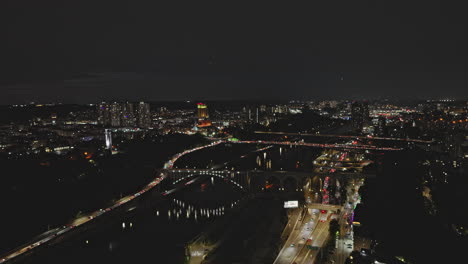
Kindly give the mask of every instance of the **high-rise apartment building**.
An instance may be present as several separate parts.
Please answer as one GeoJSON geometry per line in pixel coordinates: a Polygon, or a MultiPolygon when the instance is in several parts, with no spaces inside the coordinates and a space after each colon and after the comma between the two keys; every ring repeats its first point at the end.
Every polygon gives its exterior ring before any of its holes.
{"type": "Polygon", "coordinates": [[[147,128],[151,127],[152,123],[151,120],[150,105],[149,103],[141,102],[139,102],[137,108],[137,122],[139,127],[143,128],[147,128]]]}
{"type": "Polygon", "coordinates": [[[386,118],[383,116],[379,116],[378,118],[377,125],[375,131],[377,136],[386,136],[386,118]]]}
{"type": "Polygon", "coordinates": [[[121,126],[121,121],[122,109],[121,104],[117,102],[113,102],[110,107],[110,125],[114,127],[118,127],[121,126]]]}
{"type": "Polygon", "coordinates": [[[133,103],[127,102],[123,104],[122,103],[122,108],[121,125],[127,127],[131,127],[135,126],[135,119],[133,103]]]}
{"type": "Polygon", "coordinates": [[[361,132],[364,126],[368,121],[369,117],[369,110],[368,103],[366,102],[353,102],[351,106],[351,116],[352,124],[355,130],[361,132]]]}
{"type": "Polygon", "coordinates": [[[147,103],[141,102],[136,105],[136,108],[133,103],[129,102],[122,103],[118,102],[114,102],[110,104],[105,102],[103,102],[98,105],[97,111],[98,113],[98,123],[103,126],[122,127],[134,127],[137,125],[143,128],[147,128],[151,126],[151,122],[150,105],[147,103]]]}
{"type": "Polygon", "coordinates": [[[111,121],[110,114],[110,108],[109,104],[105,102],[102,102],[98,104],[97,113],[98,111],[98,124],[105,126],[111,125],[110,124],[110,119],[111,121]]]}
{"type": "Polygon", "coordinates": [[[256,107],[254,111],[254,108],[249,106],[248,111],[247,121],[250,122],[259,123],[260,121],[260,108],[256,107]]]}

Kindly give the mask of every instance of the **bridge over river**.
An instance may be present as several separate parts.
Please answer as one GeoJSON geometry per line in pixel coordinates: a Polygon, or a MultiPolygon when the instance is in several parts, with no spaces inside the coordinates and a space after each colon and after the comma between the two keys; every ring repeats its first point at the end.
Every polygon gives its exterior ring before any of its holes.
{"type": "Polygon", "coordinates": [[[264,190],[265,186],[274,183],[277,190],[282,191],[303,191],[303,187],[310,183],[311,191],[320,191],[323,187],[323,182],[327,179],[340,181],[351,178],[360,178],[375,177],[375,174],[355,172],[344,172],[324,173],[285,171],[264,171],[256,170],[244,171],[222,170],[198,169],[175,169],[163,171],[167,179],[174,185],[184,181],[189,182],[191,178],[198,176],[218,177],[230,182],[239,187],[242,191],[251,192],[259,192],[264,190]]]}

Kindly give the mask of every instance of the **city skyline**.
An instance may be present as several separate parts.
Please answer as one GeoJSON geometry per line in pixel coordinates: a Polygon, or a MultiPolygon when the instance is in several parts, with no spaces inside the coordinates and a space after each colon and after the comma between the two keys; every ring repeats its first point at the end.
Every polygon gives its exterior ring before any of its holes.
{"type": "MultiPolygon", "coordinates": [[[[464,175],[468,154],[466,130],[468,126],[467,102],[450,100],[421,100],[408,103],[384,101],[317,100],[280,102],[251,101],[245,102],[206,101],[151,103],[147,102],[111,101],[82,105],[52,104],[15,105],[2,108],[0,122],[0,161],[10,173],[1,178],[2,186],[8,186],[2,193],[2,205],[9,214],[5,217],[6,224],[1,227],[10,239],[1,241],[0,264],[18,260],[59,263],[70,260],[92,259],[91,263],[109,262],[128,263],[120,257],[120,252],[133,259],[153,259],[156,251],[159,259],[169,263],[182,263],[189,258],[192,263],[202,263],[200,257],[218,259],[253,258],[257,256],[240,243],[235,256],[210,254],[217,245],[207,243],[204,237],[224,235],[243,242],[252,235],[242,227],[253,226],[264,228],[268,223],[278,236],[263,236],[264,232],[257,232],[256,238],[269,244],[276,243],[282,248],[270,247],[262,253],[267,263],[281,264],[294,263],[298,259],[309,259],[308,263],[328,263],[332,259],[341,264],[365,264],[372,260],[383,262],[397,259],[432,260],[435,256],[427,254],[427,247],[437,249],[442,245],[430,243],[429,236],[444,239],[444,250],[435,257],[459,259],[461,255],[459,237],[466,236],[466,213],[455,209],[466,204],[455,189],[464,189],[468,183],[464,175]],[[172,236],[151,236],[150,241],[144,241],[149,229],[160,235],[170,229],[172,236]],[[188,250],[178,251],[180,242],[168,241],[167,237],[182,238],[188,250]],[[222,226],[213,233],[199,224],[206,221],[210,227],[222,226]],[[113,237],[118,237],[118,243],[131,243],[114,252],[116,243],[113,237]],[[145,246],[154,247],[156,242],[160,250],[146,251],[145,246]],[[434,221],[438,215],[446,219],[442,224],[434,221]],[[199,239],[193,240],[193,234],[184,229],[200,234],[199,239]],[[84,231],[94,226],[97,233],[84,231]],[[297,222],[297,229],[285,222],[297,222]],[[280,240],[280,232],[286,233],[285,240],[280,240]],[[394,217],[397,209],[403,217],[394,217]],[[236,224],[227,226],[223,219],[236,224]],[[103,248],[96,244],[105,240],[103,248]],[[422,235],[407,235],[417,231],[422,235]],[[55,248],[56,243],[66,247],[55,248]],[[78,231],[82,236],[73,238],[78,231]],[[232,213],[240,209],[244,213],[232,213]],[[266,217],[272,221],[260,221],[266,217]]],[[[232,247],[231,243],[220,242],[219,248],[232,247]]],[[[259,248],[256,241],[247,248],[259,248]]]]}

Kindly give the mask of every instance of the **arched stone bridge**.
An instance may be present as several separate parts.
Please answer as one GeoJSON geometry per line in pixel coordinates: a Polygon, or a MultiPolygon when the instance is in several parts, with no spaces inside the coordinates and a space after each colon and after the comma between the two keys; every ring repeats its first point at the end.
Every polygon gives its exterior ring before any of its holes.
{"type": "Polygon", "coordinates": [[[359,178],[374,177],[376,174],[356,173],[345,173],[341,172],[329,173],[300,172],[282,171],[261,171],[257,170],[245,171],[216,170],[202,169],[173,169],[165,171],[167,178],[172,184],[176,184],[185,180],[189,181],[192,177],[199,176],[217,177],[223,179],[232,183],[244,191],[249,192],[257,192],[262,191],[266,188],[271,188],[286,191],[302,191],[305,186],[311,191],[317,192],[323,189],[326,178],[338,184],[344,180],[352,178],[359,178]]]}

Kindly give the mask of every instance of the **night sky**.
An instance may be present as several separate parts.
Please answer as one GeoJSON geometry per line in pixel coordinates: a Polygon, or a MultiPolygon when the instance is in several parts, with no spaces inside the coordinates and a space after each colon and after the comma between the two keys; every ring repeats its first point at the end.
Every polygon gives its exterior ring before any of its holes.
{"type": "Polygon", "coordinates": [[[160,5],[158,0],[141,4],[119,1],[92,1],[85,3],[81,1],[54,1],[6,1],[0,8],[0,31],[2,36],[0,46],[0,104],[57,101],[76,103],[93,102],[103,99],[130,100],[244,99],[302,99],[383,97],[468,97],[466,85],[468,43],[466,34],[467,18],[464,5],[454,5],[454,1],[361,1],[357,0],[337,1],[320,1],[300,1],[309,4],[296,5],[291,1],[282,1],[283,5],[275,5],[276,1],[266,1],[261,4],[241,4],[235,1],[216,1],[209,5],[187,5],[201,1],[187,1],[172,5],[160,5]]]}

